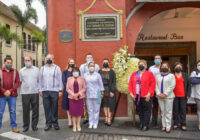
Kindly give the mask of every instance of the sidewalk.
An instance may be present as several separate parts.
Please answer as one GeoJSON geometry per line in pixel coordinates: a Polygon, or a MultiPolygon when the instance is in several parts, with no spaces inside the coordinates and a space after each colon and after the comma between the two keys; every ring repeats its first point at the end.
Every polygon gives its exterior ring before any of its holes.
{"type": "MultiPolygon", "coordinates": [[[[143,131],[138,130],[138,126],[133,126],[132,120],[127,118],[123,118],[121,119],[117,118],[111,127],[105,126],[103,122],[103,117],[100,121],[99,124],[98,129],[90,129],[89,130],[88,125],[82,125],[82,133],[74,133],[73,134],[72,129],[68,128],[66,119],[61,119],[60,118],[59,123],[61,130],[57,131],[52,128],[52,129],[46,132],[43,130],[45,125],[45,119],[43,105],[40,97],[40,114],[38,128],[39,128],[37,132],[35,132],[30,129],[28,132],[24,133],[22,131],[23,129],[22,124],[23,126],[22,119],[22,111],[21,100],[20,95],[17,102],[17,121],[18,127],[23,135],[35,138],[42,140],[59,140],[74,139],[83,140],[81,139],[87,140],[88,135],[91,137],[95,136],[94,137],[93,139],[104,139],[104,137],[113,137],[108,140],[114,140],[115,136],[123,138],[127,140],[127,138],[133,138],[137,137],[137,139],[143,140],[143,138],[147,140],[153,140],[161,138],[164,138],[165,140],[170,139],[176,139],[195,140],[199,140],[200,138],[200,131],[197,130],[197,116],[195,115],[191,116],[187,116],[187,123],[188,131],[184,132],[180,130],[172,130],[170,134],[165,133],[160,131],[161,123],[159,120],[159,128],[154,128],[150,127],[150,130],[146,132],[141,132],[143,131]],[[144,137],[141,139],[139,138],[144,137]]],[[[10,127],[9,116],[8,110],[6,109],[4,116],[2,129],[0,131],[0,135],[4,133],[11,131],[10,127]]],[[[137,115],[136,117],[136,121],[139,122],[138,117],[137,115]]],[[[0,136],[0,140],[4,140],[4,138],[0,136]]],[[[14,139],[17,140],[19,139],[14,139]]]]}
{"type": "MultiPolygon", "coordinates": [[[[188,130],[184,132],[185,131],[177,130],[171,130],[171,133],[168,134],[164,132],[161,132],[160,127],[161,129],[161,123],[159,120],[159,126],[156,128],[152,128],[151,125],[149,131],[143,132],[142,131],[138,129],[138,124],[135,125],[137,126],[133,126],[132,120],[123,119],[121,120],[117,120],[113,123],[111,127],[106,126],[103,124],[103,120],[101,120],[99,125],[98,128],[99,129],[93,130],[95,129],[90,129],[86,128],[86,126],[83,127],[83,131],[84,133],[105,134],[112,134],[119,135],[134,136],[141,137],[158,138],[173,139],[198,140],[200,139],[200,131],[197,130],[197,118],[194,114],[193,116],[187,116],[187,126],[188,130]]],[[[139,122],[138,117],[136,118],[137,122],[139,122]]]]}

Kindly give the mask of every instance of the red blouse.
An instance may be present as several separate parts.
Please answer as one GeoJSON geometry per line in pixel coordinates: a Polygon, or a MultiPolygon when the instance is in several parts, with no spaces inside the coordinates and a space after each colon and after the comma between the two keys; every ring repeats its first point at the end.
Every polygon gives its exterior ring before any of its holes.
{"type": "Polygon", "coordinates": [[[174,88],[174,93],[176,97],[185,97],[185,93],[184,82],[183,76],[182,75],[179,79],[175,74],[176,83],[175,90],[174,88]]]}

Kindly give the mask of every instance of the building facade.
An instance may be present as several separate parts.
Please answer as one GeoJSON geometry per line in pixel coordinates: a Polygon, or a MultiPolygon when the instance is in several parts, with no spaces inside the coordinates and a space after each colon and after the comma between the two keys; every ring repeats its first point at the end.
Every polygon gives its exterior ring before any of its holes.
{"type": "MultiPolygon", "coordinates": [[[[32,37],[31,33],[34,29],[35,30],[39,32],[43,32],[42,31],[40,28],[33,24],[29,22],[25,27],[24,29],[23,36],[24,43],[16,43],[16,41],[12,41],[8,40],[9,41],[3,41],[1,49],[1,62],[2,66],[1,67],[3,66],[3,60],[6,56],[10,57],[9,56],[13,58],[13,67],[18,69],[18,70],[22,68],[24,64],[22,63],[21,52],[21,48],[23,48],[24,52],[24,56],[31,56],[33,59],[33,64],[36,65],[36,53],[38,53],[38,63],[38,67],[41,67],[44,62],[45,61],[43,61],[46,54],[46,50],[44,45],[41,42],[38,47],[38,52],[36,50],[36,43],[35,45],[32,41],[32,37]]],[[[0,12],[1,10],[0,17],[0,23],[1,25],[5,25],[8,29],[9,28],[11,33],[15,33],[20,36],[22,36],[22,30],[21,26],[20,26],[10,8],[6,5],[1,2],[0,3],[0,12]]]]}
{"type": "MultiPolygon", "coordinates": [[[[101,66],[103,58],[113,59],[113,53],[117,51],[121,47],[125,45],[129,45],[129,51],[137,57],[147,59],[149,66],[153,64],[153,56],[159,53],[163,55],[163,59],[172,65],[176,61],[181,61],[184,65],[184,70],[189,73],[192,71],[195,66],[195,62],[200,59],[200,46],[199,42],[200,20],[199,16],[200,4],[199,0],[128,0],[60,0],[59,3],[55,0],[48,0],[48,42],[49,52],[54,54],[56,62],[64,71],[68,58],[75,58],[77,66],[85,62],[85,55],[89,52],[93,54],[95,62],[101,66]],[[71,32],[65,34],[67,41],[63,41],[62,31],[71,32]]],[[[126,116],[130,115],[132,102],[129,99],[127,95],[123,95],[120,101],[117,113],[118,116],[126,116]]],[[[65,113],[60,108],[59,117],[65,117],[65,113]]]]}

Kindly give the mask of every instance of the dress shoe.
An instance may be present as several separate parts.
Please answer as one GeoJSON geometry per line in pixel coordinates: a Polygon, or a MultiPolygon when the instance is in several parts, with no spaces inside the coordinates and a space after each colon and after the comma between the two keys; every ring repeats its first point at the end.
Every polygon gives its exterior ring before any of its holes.
{"type": "Polygon", "coordinates": [[[166,133],[170,133],[171,132],[170,128],[168,131],[166,128],[166,133]]]}
{"type": "Polygon", "coordinates": [[[141,124],[140,123],[139,130],[142,130],[143,129],[143,125],[141,124]]]}
{"type": "Polygon", "coordinates": [[[23,128],[23,132],[27,132],[29,128],[23,128]]]}
{"type": "Polygon", "coordinates": [[[33,127],[32,128],[33,131],[37,131],[39,129],[36,127],[37,126],[33,127]]]}
{"type": "Polygon", "coordinates": [[[88,120],[86,120],[82,123],[85,124],[89,123],[88,122],[88,120]]]}
{"type": "Polygon", "coordinates": [[[18,128],[14,128],[13,127],[12,132],[16,133],[20,133],[19,129],[18,128]]]}
{"type": "Polygon", "coordinates": [[[146,126],[145,125],[142,129],[142,131],[148,131],[148,127],[146,126]]]}
{"type": "Polygon", "coordinates": [[[51,126],[46,126],[44,129],[44,131],[49,131],[47,130],[51,129],[51,126]]]}
{"type": "Polygon", "coordinates": [[[55,130],[59,130],[61,128],[57,125],[55,125],[54,128],[55,130]]]}

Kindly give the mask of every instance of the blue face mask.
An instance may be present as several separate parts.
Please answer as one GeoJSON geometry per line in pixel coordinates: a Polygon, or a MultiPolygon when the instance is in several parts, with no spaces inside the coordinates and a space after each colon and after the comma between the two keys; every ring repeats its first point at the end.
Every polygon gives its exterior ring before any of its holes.
{"type": "Polygon", "coordinates": [[[89,58],[88,57],[87,62],[89,62],[93,61],[93,58],[89,58]]]}
{"type": "Polygon", "coordinates": [[[159,59],[155,59],[154,61],[155,65],[160,65],[161,64],[161,60],[159,59]]]}
{"type": "Polygon", "coordinates": [[[31,67],[33,65],[29,62],[28,62],[26,63],[25,64],[26,67],[31,67]]]}

